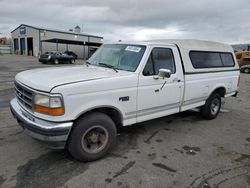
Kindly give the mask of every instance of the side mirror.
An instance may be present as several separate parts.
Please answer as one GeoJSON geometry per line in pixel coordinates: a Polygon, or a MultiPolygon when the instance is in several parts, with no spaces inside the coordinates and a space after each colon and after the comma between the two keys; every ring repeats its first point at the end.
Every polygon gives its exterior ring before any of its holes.
{"type": "Polygon", "coordinates": [[[154,77],[156,79],[161,78],[165,79],[163,78],[169,78],[171,75],[171,70],[167,69],[159,69],[159,71],[158,75],[154,77]]]}

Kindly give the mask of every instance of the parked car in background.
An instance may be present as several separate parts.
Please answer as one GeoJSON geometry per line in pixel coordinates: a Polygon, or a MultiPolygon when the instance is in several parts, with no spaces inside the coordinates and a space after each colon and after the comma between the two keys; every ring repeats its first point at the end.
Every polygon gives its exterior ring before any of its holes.
{"type": "Polygon", "coordinates": [[[250,64],[246,65],[244,65],[240,67],[240,71],[244,73],[250,73],[250,64]]]}
{"type": "Polygon", "coordinates": [[[62,53],[57,51],[53,51],[51,52],[45,52],[45,53],[40,55],[39,58],[39,62],[42,62],[43,64],[48,63],[52,63],[56,64],[63,63],[73,63],[75,60],[76,59],[72,56],[65,53],[62,53]]]}
{"type": "Polygon", "coordinates": [[[72,51],[65,51],[64,53],[66,54],[74,57],[74,59],[77,59],[78,57],[79,56],[72,51]]]}

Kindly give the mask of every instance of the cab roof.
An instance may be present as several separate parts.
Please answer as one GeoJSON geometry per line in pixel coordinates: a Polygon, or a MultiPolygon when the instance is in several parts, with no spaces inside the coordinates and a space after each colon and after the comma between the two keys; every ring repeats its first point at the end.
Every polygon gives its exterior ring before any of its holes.
{"type": "Polygon", "coordinates": [[[126,44],[147,45],[164,45],[175,46],[177,45],[180,49],[191,50],[210,51],[230,52],[234,51],[233,50],[231,46],[227,44],[211,41],[200,40],[190,39],[160,39],[156,40],[138,41],[119,42],[117,43],[126,44]]]}
{"type": "Polygon", "coordinates": [[[165,43],[177,45],[180,48],[188,49],[193,50],[219,51],[225,52],[223,51],[232,51],[232,47],[230,45],[222,43],[211,41],[200,40],[188,39],[165,39],[161,40],[153,40],[149,42],[160,43],[165,43]]]}

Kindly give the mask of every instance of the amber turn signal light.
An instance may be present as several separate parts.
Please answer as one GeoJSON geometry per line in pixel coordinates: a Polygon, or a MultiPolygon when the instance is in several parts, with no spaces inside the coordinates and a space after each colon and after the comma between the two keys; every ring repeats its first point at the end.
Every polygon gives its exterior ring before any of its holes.
{"type": "Polygon", "coordinates": [[[62,107],[56,108],[51,108],[38,105],[34,105],[34,110],[37,112],[49,115],[55,116],[59,116],[64,114],[64,109],[62,107]]]}

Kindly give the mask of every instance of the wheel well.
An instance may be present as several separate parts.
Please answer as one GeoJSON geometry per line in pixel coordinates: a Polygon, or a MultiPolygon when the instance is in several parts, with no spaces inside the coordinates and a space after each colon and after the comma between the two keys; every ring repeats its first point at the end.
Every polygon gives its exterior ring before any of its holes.
{"type": "Polygon", "coordinates": [[[215,93],[215,92],[219,93],[221,97],[224,97],[226,93],[226,89],[223,87],[221,87],[216,89],[211,93],[215,93]]]}
{"type": "Polygon", "coordinates": [[[92,109],[84,113],[80,116],[76,119],[78,119],[90,113],[95,112],[100,112],[105,114],[109,116],[114,122],[117,128],[121,127],[122,125],[122,116],[120,112],[116,109],[111,107],[102,107],[98,108],[92,109]]]}

